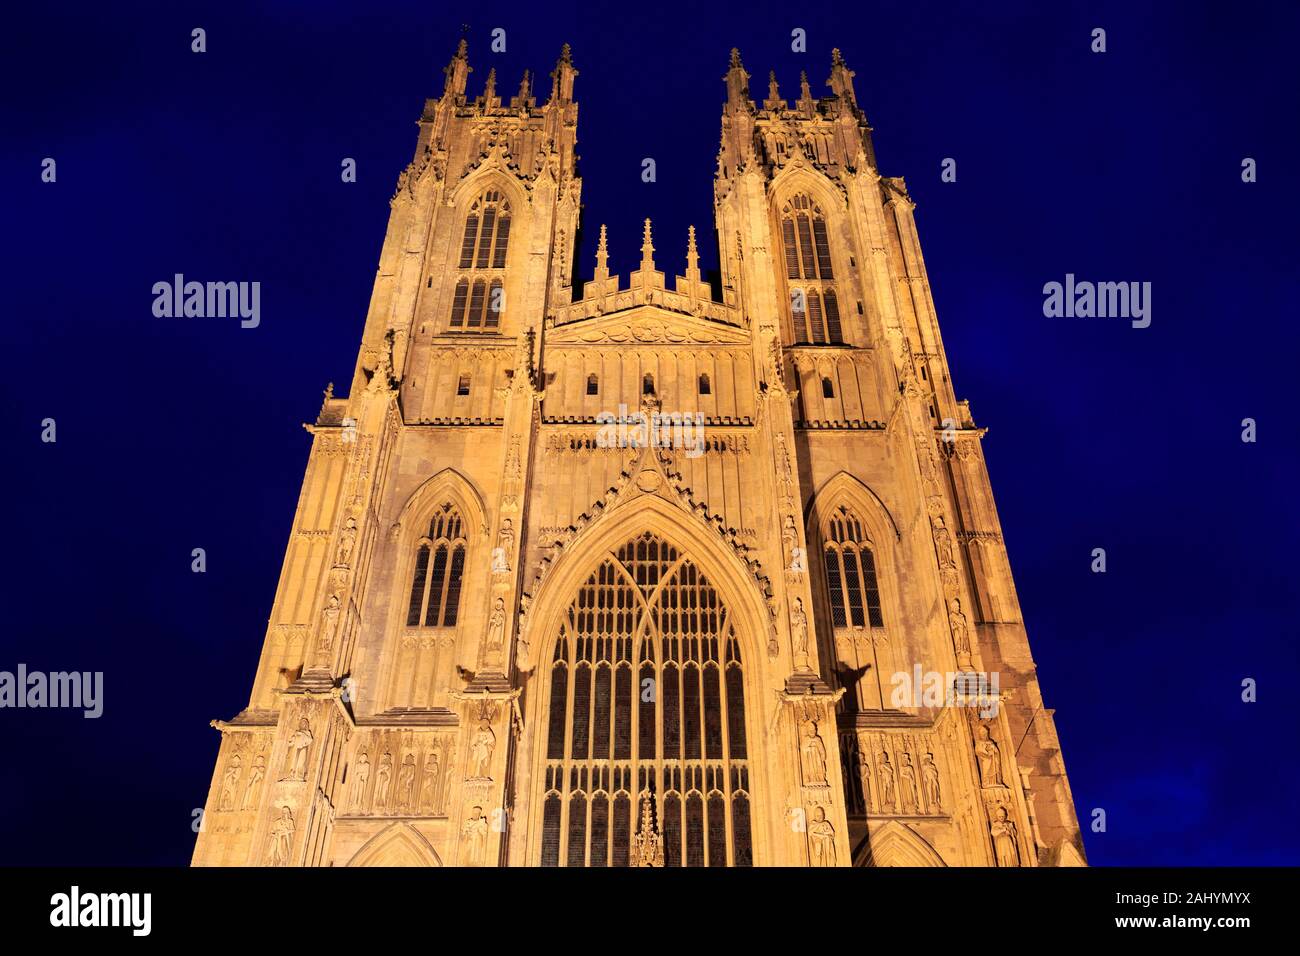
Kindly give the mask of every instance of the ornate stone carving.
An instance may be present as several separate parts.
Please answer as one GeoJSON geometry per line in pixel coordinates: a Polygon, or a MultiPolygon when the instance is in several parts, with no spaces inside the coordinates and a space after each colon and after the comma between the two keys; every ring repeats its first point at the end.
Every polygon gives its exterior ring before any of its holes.
{"type": "Polygon", "coordinates": [[[490,726],[489,722],[486,718],[480,720],[470,744],[470,778],[483,778],[490,779],[491,760],[496,744],[496,737],[490,726]]]}
{"type": "Polygon", "coordinates": [[[310,724],[308,718],[304,717],[299,720],[298,729],[288,738],[288,748],[286,772],[282,780],[304,781],[306,777],[308,764],[308,758],[314,738],[310,730],[310,724]]]}
{"type": "Polygon", "coordinates": [[[371,767],[368,755],[364,750],[358,754],[356,764],[353,769],[350,803],[351,809],[360,809],[363,805],[367,784],[369,780],[371,767]]]}
{"type": "Polygon", "coordinates": [[[376,810],[382,811],[387,809],[391,783],[393,757],[390,753],[385,752],[381,758],[377,773],[373,805],[376,810]]]}
{"type": "Polygon", "coordinates": [[[255,807],[261,790],[261,785],[265,775],[265,754],[259,753],[255,758],[240,804],[240,809],[245,810],[255,807]]]}
{"type": "Polygon", "coordinates": [[[236,801],[236,793],[242,770],[242,761],[240,755],[234,754],[229,761],[223,779],[218,808],[221,812],[233,809],[236,801]]]}
{"type": "Polygon", "coordinates": [[[818,732],[816,724],[812,721],[806,721],[803,726],[803,736],[800,746],[804,783],[813,787],[827,784],[826,747],[818,732]]]}
{"type": "Polygon", "coordinates": [[[939,771],[934,762],[934,756],[931,752],[924,755],[922,769],[923,787],[927,803],[932,810],[941,810],[942,806],[939,771]]]}
{"type": "Polygon", "coordinates": [[[483,807],[475,805],[472,809],[462,828],[462,837],[465,846],[464,857],[464,863],[468,866],[482,866],[489,831],[487,818],[483,814],[483,807]]]}
{"type": "Polygon", "coordinates": [[[981,785],[985,788],[1002,788],[1006,786],[1003,779],[1000,750],[996,742],[992,738],[988,725],[981,724],[977,732],[978,740],[975,747],[978,763],[981,785]]]}
{"type": "Polygon", "coordinates": [[[416,774],[415,759],[413,754],[408,753],[404,757],[398,773],[397,786],[397,805],[399,809],[411,809],[413,802],[416,774]]]}
{"type": "Polygon", "coordinates": [[[1009,819],[1006,807],[999,806],[995,812],[995,818],[990,826],[990,835],[993,841],[996,861],[999,867],[1016,867],[1021,866],[1018,835],[1015,823],[1009,819]]]}
{"type": "Polygon", "coordinates": [[[811,864],[815,867],[832,867],[836,865],[835,831],[833,826],[826,818],[825,809],[821,806],[813,807],[812,820],[808,826],[808,838],[810,850],[811,864]]]}
{"type": "Polygon", "coordinates": [[[634,836],[630,850],[630,865],[634,867],[663,867],[665,862],[662,837],[653,824],[651,799],[648,793],[642,795],[640,825],[638,830],[634,836]]]}
{"type": "Polygon", "coordinates": [[[887,812],[894,812],[897,806],[896,797],[896,787],[895,772],[890,760],[889,754],[886,750],[881,755],[878,765],[880,781],[880,797],[881,809],[887,812]]]}
{"type": "Polygon", "coordinates": [[[280,807],[280,815],[271,825],[270,835],[266,859],[267,864],[271,866],[285,866],[290,864],[292,843],[295,829],[293,817],[289,806],[285,805],[280,807]]]}

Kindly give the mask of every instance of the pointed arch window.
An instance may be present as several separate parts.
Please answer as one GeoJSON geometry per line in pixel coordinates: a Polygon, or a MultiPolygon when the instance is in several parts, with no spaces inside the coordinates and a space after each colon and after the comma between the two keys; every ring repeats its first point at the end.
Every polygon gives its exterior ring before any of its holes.
{"type": "Polygon", "coordinates": [[[610,553],[582,586],[561,623],[543,693],[546,735],[541,787],[540,863],[544,866],[635,866],[645,845],[658,843],[663,866],[752,866],[744,673],[738,636],[720,596],[690,558],[649,532],[610,553]]]}
{"type": "Polygon", "coordinates": [[[782,208],[781,229],[786,277],[790,287],[791,318],[795,343],[834,344],[843,342],[838,304],[832,283],[834,279],[826,220],[819,206],[804,195],[795,195],[782,208]]]}
{"type": "Polygon", "coordinates": [[[427,534],[417,544],[406,622],[406,627],[451,627],[456,625],[467,542],[464,533],[464,523],[459,513],[451,503],[444,503],[432,516],[427,534]]]}
{"type": "Polygon", "coordinates": [[[491,331],[501,328],[504,308],[504,286],[501,278],[483,274],[505,269],[511,224],[510,204],[498,190],[488,190],[474,202],[466,218],[462,235],[459,268],[481,274],[464,275],[457,280],[448,328],[458,331],[491,331]]]}
{"type": "Polygon", "coordinates": [[[510,205],[498,190],[488,190],[474,202],[466,219],[463,235],[459,265],[459,269],[501,269],[505,267],[511,221],[510,205]]]}
{"type": "Polygon", "coordinates": [[[788,279],[815,279],[830,280],[834,278],[830,255],[826,222],[821,209],[805,195],[796,195],[784,206],[782,212],[782,231],[788,279]]]}
{"type": "Polygon", "coordinates": [[[884,626],[874,555],[860,519],[843,505],[831,517],[823,531],[825,564],[833,627],[865,627],[879,628],[884,626]]]}

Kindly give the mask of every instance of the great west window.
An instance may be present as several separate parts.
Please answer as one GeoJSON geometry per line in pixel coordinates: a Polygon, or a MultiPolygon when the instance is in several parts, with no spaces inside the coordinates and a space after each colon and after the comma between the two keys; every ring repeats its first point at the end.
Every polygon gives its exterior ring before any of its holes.
{"type": "Polygon", "coordinates": [[[716,591],[689,557],[647,532],[605,557],[567,610],[549,665],[546,703],[540,860],[543,866],[625,866],[638,863],[638,838],[649,830],[662,844],[662,866],[747,866],[752,864],[750,785],[746,735],[743,662],[734,626],[716,591]]]}

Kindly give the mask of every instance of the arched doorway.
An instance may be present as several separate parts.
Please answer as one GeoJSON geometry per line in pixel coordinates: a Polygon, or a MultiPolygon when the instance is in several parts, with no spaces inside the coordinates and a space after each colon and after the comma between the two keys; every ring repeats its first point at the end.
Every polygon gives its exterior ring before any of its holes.
{"type": "Polygon", "coordinates": [[[690,556],[652,532],[644,532],[604,555],[573,597],[539,664],[542,678],[539,861],[544,866],[751,866],[753,849],[744,662],[735,626],[719,593],[690,556]]]}

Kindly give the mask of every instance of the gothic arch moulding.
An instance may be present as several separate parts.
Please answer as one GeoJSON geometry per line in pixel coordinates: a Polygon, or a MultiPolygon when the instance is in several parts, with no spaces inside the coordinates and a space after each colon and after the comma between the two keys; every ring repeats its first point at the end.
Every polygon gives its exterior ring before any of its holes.
{"type": "Polygon", "coordinates": [[[374,836],[347,862],[347,867],[442,867],[442,862],[432,846],[425,837],[408,823],[395,823],[374,836]]]}
{"type": "Polygon", "coordinates": [[[530,196],[512,173],[489,157],[482,165],[472,171],[452,188],[447,195],[447,204],[456,207],[461,225],[471,205],[486,192],[491,189],[498,189],[510,203],[514,215],[518,215],[529,206],[530,196]]]}
{"type": "Polygon", "coordinates": [[[774,220],[779,220],[782,206],[798,194],[803,193],[820,204],[827,215],[833,221],[842,220],[848,211],[847,198],[844,193],[843,187],[803,161],[795,161],[785,165],[769,183],[768,192],[770,213],[774,220]]]}
{"type": "Polygon", "coordinates": [[[892,546],[903,537],[893,516],[878,495],[859,479],[842,470],[822,484],[810,498],[805,510],[805,519],[809,528],[818,528],[841,504],[848,504],[867,523],[870,536],[878,546],[892,546]]]}
{"type": "Polygon", "coordinates": [[[896,821],[890,821],[870,835],[855,855],[854,867],[947,867],[946,863],[930,843],[913,830],[896,821]]]}
{"type": "Polygon", "coordinates": [[[531,649],[532,662],[545,661],[573,596],[603,559],[636,535],[649,531],[691,557],[718,590],[743,631],[741,642],[747,660],[766,660],[766,645],[770,619],[765,602],[751,572],[717,530],[694,514],[654,494],[633,494],[630,501],[620,496],[621,500],[594,520],[565,547],[548,570],[527,614],[527,639],[542,644],[531,649]]]}
{"type": "Polygon", "coordinates": [[[459,472],[451,468],[446,468],[425,480],[408,498],[397,515],[394,527],[397,537],[408,543],[419,538],[433,510],[449,500],[459,508],[469,526],[485,538],[488,534],[487,511],[483,498],[474,485],[459,472]]]}

